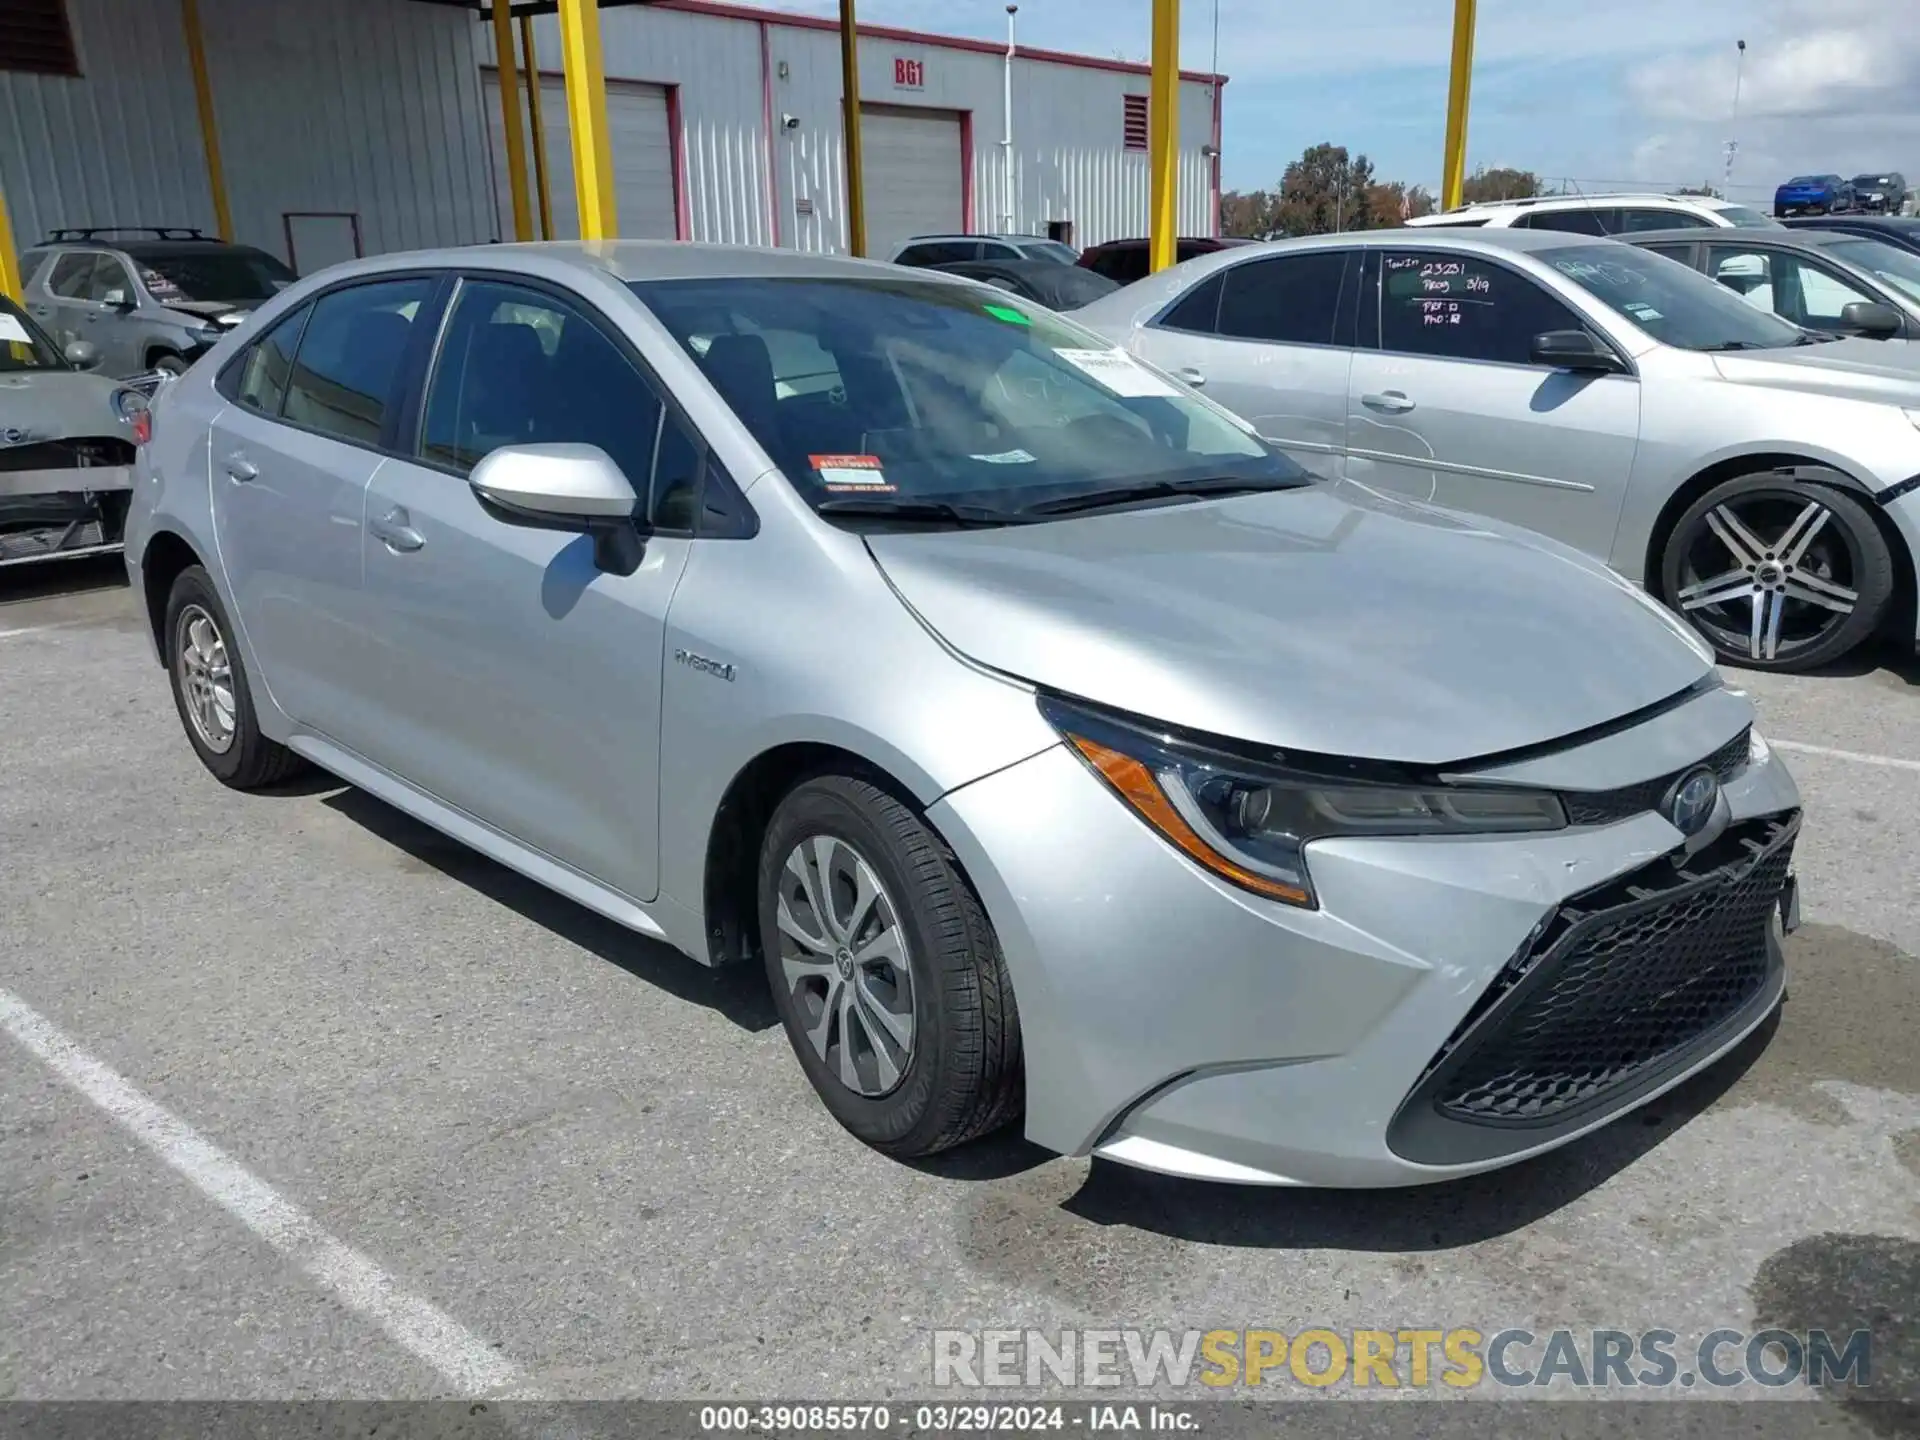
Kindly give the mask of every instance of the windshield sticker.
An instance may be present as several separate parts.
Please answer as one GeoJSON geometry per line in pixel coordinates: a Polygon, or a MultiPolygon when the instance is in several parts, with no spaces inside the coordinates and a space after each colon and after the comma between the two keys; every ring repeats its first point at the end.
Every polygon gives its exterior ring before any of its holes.
{"type": "Polygon", "coordinates": [[[969,458],[980,462],[999,465],[1035,463],[1038,458],[1023,449],[1014,449],[1008,451],[991,454],[972,454],[969,458]]]}
{"type": "Polygon", "coordinates": [[[1171,385],[1140,365],[1125,350],[1059,349],[1054,354],[1081,371],[1114,394],[1126,398],[1159,397],[1176,397],[1178,393],[1171,385]]]}
{"type": "Polygon", "coordinates": [[[810,455],[809,460],[827,490],[836,492],[891,493],[897,488],[885,480],[880,458],[870,455],[810,455]]]}
{"type": "Polygon", "coordinates": [[[1634,318],[1644,322],[1661,320],[1663,313],[1646,302],[1623,302],[1622,308],[1634,318]]]}
{"type": "Polygon", "coordinates": [[[1031,324],[1031,319],[1018,309],[1008,306],[989,303],[981,307],[989,315],[1010,324],[1026,326],[1031,324]]]}
{"type": "Polygon", "coordinates": [[[0,343],[8,343],[31,344],[29,336],[19,319],[11,315],[0,313],[0,343]]]}

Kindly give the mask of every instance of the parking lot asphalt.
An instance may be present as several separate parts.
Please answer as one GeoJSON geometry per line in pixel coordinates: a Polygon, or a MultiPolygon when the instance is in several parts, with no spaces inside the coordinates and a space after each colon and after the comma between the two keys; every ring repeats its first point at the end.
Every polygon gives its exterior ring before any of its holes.
{"type": "MultiPolygon", "coordinates": [[[[1920,1397],[1920,664],[1896,658],[1810,679],[1740,674],[1806,794],[1802,931],[1790,940],[1790,998],[1775,1028],[1647,1111],[1557,1154],[1487,1178],[1423,1190],[1334,1194],[1203,1186],[1055,1156],[1005,1136],[911,1167],[867,1151],[829,1120],[795,1064],[756,971],[709,972],[543,891],[361,794],[316,777],[261,796],[226,791],[193,760],[116,565],[0,581],[0,1399],[418,1397],[479,1392],[572,1398],[927,1395],[932,1329],[1123,1327],[1666,1329],[1877,1327],[1881,1393],[1920,1397]]],[[[1834,1409],[1841,1431],[1878,1422],[1834,1409]]]]}

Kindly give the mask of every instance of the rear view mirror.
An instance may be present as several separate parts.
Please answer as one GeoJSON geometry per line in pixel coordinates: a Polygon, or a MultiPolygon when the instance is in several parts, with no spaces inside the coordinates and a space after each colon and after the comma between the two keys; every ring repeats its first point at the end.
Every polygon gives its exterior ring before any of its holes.
{"type": "Polygon", "coordinates": [[[1616,354],[1587,330],[1569,329],[1541,333],[1533,337],[1530,349],[1530,362],[1536,365],[1587,373],[1622,373],[1626,367],[1616,354]]]}
{"type": "Polygon", "coordinates": [[[637,518],[638,498],[629,480],[605,451],[589,444],[559,443],[506,446],[490,452],[473,468],[469,486],[487,509],[504,523],[590,534],[594,540],[594,560],[599,569],[626,576],[636,572],[643,553],[643,526],[637,518]]]}
{"type": "Polygon", "coordinates": [[[1866,338],[1883,339],[1899,334],[1904,326],[1900,314],[1890,306],[1876,302],[1851,302],[1842,307],[1841,322],[1847,328],[1858,332],[1866,338]]]}

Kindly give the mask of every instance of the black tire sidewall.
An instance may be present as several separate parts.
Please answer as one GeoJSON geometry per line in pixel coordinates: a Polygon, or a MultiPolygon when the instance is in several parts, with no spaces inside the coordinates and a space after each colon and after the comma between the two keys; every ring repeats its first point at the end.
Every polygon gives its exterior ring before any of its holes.
{"type": "Polygon", "coordinates": [[[166,609],[163,633],[163,654],[174,702],[187,738],[205,767],[225,784],[244,784],[246,773],[256,762],[260,746],[269,743],[259,730],[245,668],[228,615],[205,568],[195,565],[182,571],[171,588],[166,609]],[[180,616],[187,606],[196,604],[209,613],[218,624],[234,678],[235,739],[225,752],[212,750],[202,740],[192,720],[182,688],[178,660],[180,616]]]}
{"type": "Polygon", "coordinates": [[[1757,670],[1798,671],[1816,668],[1840,659],[1875,633],[1895,592],[1893,557],[1883,534],[1860,502],[1839,486],[1798,483],[1761,472],[1730,478],[1702,494],[1681,514],[1664,543],[1660,567],[1660,597],[1714,649],[1720,663],[1757,670]],[[1682,609],[1677,598],[1686,551],[1705,515],[1726,501],[1773,493],[1783,498],[1817,501],[1832,513],[1829,523],[1844,526],[1860,561],[1855,586],[1860,597],[1852,614],[1816,644],[1770,662],[1726,649],[1682,609]]]}
{"type": "Polygon", "coordinates": [[[165,354],[155,358],[153,364],[150,368],[167,372],[176,376],[184,375],[189,367],[189,362],[176,354],[165,354]]]}
{"type": "Polygon", "coordinates": [[[795,1054],[823,1103],[843,1126],[867,1143],[910,1150],[917,1147],[916,1132],[939,1127],[939,1101],[947,1086],[948,1031],[953,1019],[946,1010],[942,945],[929,919],[926,895],[873,802],[873,787],[837,775],[802,782],[781,802],[766,832],[759,863],[757,908],[763,953],[775,1005],[795,1054]],[[788,855],[801,840],[812,835],[831,835],[851,845],[876,871],[893,902],[909,947],[915,1023],[914,1049],[901,1083],[883,1097],[867,1097],[851,1092],[815,1053],[796,1017],[779,956],[780,933],[775,920],[779,878],[788,855]]]}

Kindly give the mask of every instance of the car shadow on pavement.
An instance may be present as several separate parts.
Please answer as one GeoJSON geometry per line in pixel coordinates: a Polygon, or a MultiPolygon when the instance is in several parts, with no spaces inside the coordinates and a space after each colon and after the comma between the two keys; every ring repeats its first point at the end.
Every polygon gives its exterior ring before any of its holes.
{"type": "MultiPolygon", "coordinates": [[[[1912,644],[1895,639],[1884,639],[1864,644],[1833,662],[1800,673],[1815,678],[1855,678],[1882,672],[1908,686],[1920,688],[1920,654],[1912,644]]],[[[1729,676],[1740,674],[1737,668],[1728,667],[1729,676]]]]}
{"type": "Polygon", "coordinates": [[[1528,1162],[1467,1178],[1423,1187],[1355,1190],[1278,1189],[1184,1180],[1096,1160],[1084,1184],[1061,1208],[1094,1224],[1127,1226],[1185,1241],[1233,1247],[1408,1252],[1449,1249],[1484,1242],[1526,1228],[1599,1187],[1719,1099],[1763,1054],[1779,1022],[1778,1011],[1718,1063],[1646,1106],[1576,1142],[1528,1162]]]}
{"type": "Polygon", "coordinates": [[[521,875],[359,789],[345,786],[321,802],[420,864],[465,885],[674,998],[707,1007],[748,1032],[761,1032],[780,1023],[763,972],[758,965],[704,966],[660,942],[647,939],[521,875]]]}

